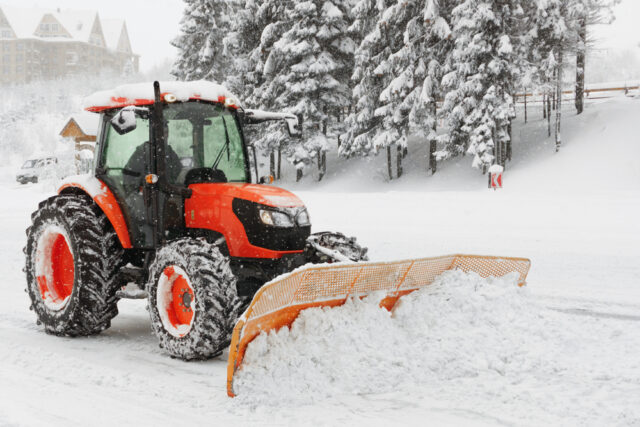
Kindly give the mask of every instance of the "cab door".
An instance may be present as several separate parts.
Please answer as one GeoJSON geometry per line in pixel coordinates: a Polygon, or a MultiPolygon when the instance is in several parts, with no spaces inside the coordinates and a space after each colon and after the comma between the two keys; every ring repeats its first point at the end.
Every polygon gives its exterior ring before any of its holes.
{"type": "Polygon", "coordinates": [[[103,122],[102,141],[101,148],[95,175],[104,182],[114,194],[120,206],[128,226],[133,248],[153,248],[153,227],[150,218],[150,213],[145,203],[144,184],[144,177],[149,169],[147,165],[152,157],[150,151],[150,135],[149,120],[138,116],[137,125],[135,129],[123,135],[118,134],[110,123],[108,114],[103,122]]]}

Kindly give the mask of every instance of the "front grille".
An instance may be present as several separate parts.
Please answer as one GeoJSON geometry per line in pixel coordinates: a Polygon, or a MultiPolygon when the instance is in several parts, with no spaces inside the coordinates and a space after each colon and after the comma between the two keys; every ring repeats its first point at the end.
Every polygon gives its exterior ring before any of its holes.
{"type": "Polygon", "coordinates": [[[275,251],[289,251],[304,250],[306,239],[310,236],[311,226],[297,226],[288,228],[271,226],[264,224],[259,217],[259,210],[264,208],[273,209],[273,208],[243,199],[235,198],[232,203],[232,207],[235,214],[242,223],[244,227],[249,241],[252,245],[275,251]]]}

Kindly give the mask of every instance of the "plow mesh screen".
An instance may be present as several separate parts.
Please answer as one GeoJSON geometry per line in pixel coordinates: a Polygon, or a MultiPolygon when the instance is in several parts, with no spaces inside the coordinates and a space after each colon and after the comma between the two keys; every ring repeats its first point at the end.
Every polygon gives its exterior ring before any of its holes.
{"type": "Polygon", "coordinates": [[[343,299],[353,296],[361,296],[381,291],[393,296],[398,292],[418,289],[431,284],[437,276],[450,269],[459,269],[465,272],[475,272],[485,278],[490,276],[501,277],[514,271],[520,275],[519,284],[523,285],[531,262],[526,259],[476,256],[468,255],[453,255],[441,257],[382,263],[365,263],[333,266],[327,265],[307,267],[289,274],[266,285],[259,291],[247,312],[246,323],[250,321],[288,306],[343,299]]]}

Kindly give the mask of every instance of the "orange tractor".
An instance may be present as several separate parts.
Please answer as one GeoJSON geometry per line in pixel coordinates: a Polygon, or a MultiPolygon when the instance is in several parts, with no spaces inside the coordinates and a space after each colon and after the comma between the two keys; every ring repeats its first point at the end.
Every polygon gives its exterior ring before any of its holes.
{"type": "Polygon", "coordinates": [[[337,260],[366,260],[366,251],[352,239],[336,233],[311,234],[310,218],[302,201],[292,193],[273,186],[250,183],[258,181],[255,153],[243,138],[243,125],[282,119],[292,135],[299,133],[297,116],[242,109],[224,87],[205,82],[169,82],[160,87],[158,82],[153,85],[131,85],[89,96],[87,109],[101,115],[94,174],[65,179],[58,195],[41,202],[27,231],[26,261],[27,289],[39,321],[49,333],[66,336],[91,335],[106,329],[117,312],[117,300],[128,297],[148,298],[152,324],[163,348],[173,356],[185,359],[208,358],[219,354],[229,343],[231,331],[241,310],[261,285],[277,276],[309,262],[337,260]]]}
{"type": "Polygon", "coordinates": [[[343,234],[327,232],[312,234],[309,214],[300,199],[288,191],[265,184],[267,179],[258,177],[255,149],[245,142],[244,126],[277,119],[284,122],[293,137],[301,133],[296,115],[243,109],[225,88],[208,82],[172,82],[155,84],[124,86],[94,95],[85,100],[87,110],[101,114],[94,173],[65,179],[57,195],[40,203],[27,230],[26,261],[27,290],[38,319],[48,333],[64,336],[94,335],[106,329],[118,312],[117,303],[120,298],[147,298],[152,327],[166,353],[182,359],[205,359],[218,355],[230,345],[228,392],[233,397],[233,374],[240,368],[246,348],[258,334],[290,325],[302,309],[340,305],[349,298],[382,293],[381,306],[390,310],[401,296],[432,283],[436,276],[449,269],[473,271],[484,277],[518,273],[518,283],[523,285],[530,265],[527,259],[459,255],[385,263],[368,263],[365,249],[343,234]]]}

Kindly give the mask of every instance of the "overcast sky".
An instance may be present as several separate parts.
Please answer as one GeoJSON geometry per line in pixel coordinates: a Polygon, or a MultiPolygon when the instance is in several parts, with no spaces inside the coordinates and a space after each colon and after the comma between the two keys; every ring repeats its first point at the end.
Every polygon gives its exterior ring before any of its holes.
{"type": "MultiPolygon", "coordinates": [[[[176,50],[168,43],[177,34],[183,8],[183,0],[20,0],[0,0],[0,4],[7,4],[19,7],[65,8],[86,9],[96,9],[102,18],[121,18],[126,19],[130,35],[132,46],[135,52],[141,55],[141,71],[147,71],[154,66],[161,63],[167,58],[173,58],[176,50]]],[[[615,9],[617,20],[610,26],[599,26],[593,29],[594,34],[599,41],[599,47],[608,48],[635,48],[640,54],[640,0],[625,0],[615,9]]]]}

